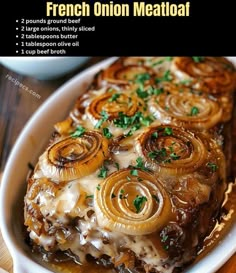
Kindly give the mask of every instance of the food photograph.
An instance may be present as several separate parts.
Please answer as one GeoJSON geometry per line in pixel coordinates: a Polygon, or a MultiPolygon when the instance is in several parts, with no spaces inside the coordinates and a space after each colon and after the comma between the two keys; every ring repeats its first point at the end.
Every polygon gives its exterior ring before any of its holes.
{"type": "Polygon", "coordinates": [[[235,273],[236,263],[236,188],[235,184],[236,170],[236,113],[235,102],[236,80],[236,57],[211,57],[124,56],[120,57],[3,57],[0,61],[0,129],[0,272],[19,273],[235,273]]]}

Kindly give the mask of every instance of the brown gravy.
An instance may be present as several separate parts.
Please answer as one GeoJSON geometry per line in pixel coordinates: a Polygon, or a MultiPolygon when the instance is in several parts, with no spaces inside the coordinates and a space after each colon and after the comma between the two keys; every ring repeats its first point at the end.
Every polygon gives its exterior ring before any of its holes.
{"type": "MultiPolygon", "coordinates": [[[[229,183],[222,206],[222,213],[220,218],[217,222],[214,228],[211,232],[206,238],[197,258],[194,263],[196,263],[204,257],[210,252],[219,244],[222,239],[229,231],[236,219],[236,204],[234,200],[236,200],[236,183],[229,183]]],[[[51,270],[62,273],[112,273],[115,272],[111,269],[107,269],[101,266],[94,264],[94,263],[82,265],[77,264],[71,261],[57,263],[55,262],[51,263],[50,268],[51,270]]]]}

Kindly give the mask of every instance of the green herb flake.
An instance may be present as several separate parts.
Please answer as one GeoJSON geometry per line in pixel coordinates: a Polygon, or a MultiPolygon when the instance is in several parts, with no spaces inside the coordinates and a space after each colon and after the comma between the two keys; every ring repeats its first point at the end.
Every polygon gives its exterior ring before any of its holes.
{"type": "Polygon", "coordinates": [[[170,246],[166,245],[162,247],[164,248],[163,249],[167,251],[169,248],[169,247],[170,246]]]}
{"type": "Polygon", "coordinates": [[[191,109],[190,115],[192,116],[196,116],[199,112],[199,109],[197,107],[193,106],[191,109]]]}
{"type": "Polygon", "coordinates": [[[100,184],[99,183],[96,187],[97,190],[100,190],[101,188],[100,184]]]}
{"type": "Polygon", "coordinates": [[[209,162],[207,163],[207,167],[208,167],[213,171],[211,172],[216,172],[218,168],[218,167],[215,163],[209,162]]]}
{"type": "Polygon", "coordinates": [[[165,59],[162,59],[153,63],[152,64],[151,66],[153,67],[160,64],[164,63],[165,59]]]}
{"type": "Polygon", "coordinates": [[[108,101],[111,102],[116,101],[120,96],[120,94],[116,93],[112,95],[111,98],[110,97],[108,101]]]}
{"type": "Polygon", "coordinates": [[[108,171],[107,167],[103,165],[100,170],[98,176],[100,178],[106,178],[107,176],[108,171]]]}
{"type": "Polygon", "coordinates": [[[131,181],[131,178],[128,176],[125,178],[129,181],[131,181]]]}
{"type": "Polygon", "coordinates": [[[169,107],[166,106],[165,109],[167,111],[169,111],[169,107]]]}
{"type": "MultiPolygon", "coordinates": [[[[182,80],[181,79],[180,84],[187,85],[191,83],[193,81],[190,79],[185,79],[187,80],[182,80]]],[[[182,92],[183,92],[183,91],[182,90],[182,92]]]]}
{"type": "Polygon", "coordinates": [[[142,168],[144,165],[142,157],[138,157],[136,160],[136,164],[137,162],[136,167],[138,168],[142,168]]]}
{"type": "Polygon", "coordinates": [[[172,77],[170,73],[170,70],[166,70],[163,76],[164,77],[158,78],[155,79],[156,83],[164,82],[167,81],[171,81],[172,79],[172,77]]]}
{"type": "Polygon", "coordinates": [[[138,157],[136,160],[136,164],[137,163],[135,167],[136,168],[140,168],[141,170],[148,171],[148,168],[146,168],[144,163],[142,157],[138,157]]]}
{"type": "Polygon", "coordinates": [[[165,148],[161,148],[163,149],[153,151],[148,153],[148,157],[152,159],[156,159],[158,157],[166,157],[167,155],[166,149],[165,148]]]}
{"type": "Polygon", "coordinates": [[[204,59],[204,57],[199,57],[195,56],[197,57],[193,57],[191,58],[195,61],[194,62],[198,63],[203,61],[204,59]]]}
{"type": "Polygon", "coordinates": [[[125,191],[122,189],[121,188],[119,195],[119,199],[125,199],[128,197],[124,195],[125,191]]]}
{"type": "Polygon", "coordinates": [[[120,169],[119,163],[116,162],[114,163],[117,170],[121,170],[120,169]]]}
{"type": "Polygon", "coordinates": [[[173,59],[173,57],[165,57],[165,60],[168,61],[172,61],[173,59]]]}
{"type": "Polygon", "coordinates": [[[153,94],[155,95],[159,95],[165,92],[164,91],[162,88],[158,88],[160,89],[153,89],[153,94]]]}
{"type": "Polygon", "coordinates": [[[158,138],[158,132],[153,132],[155,133],[152,133],[151,137],[154,139],[158,138]]]}
{"type": "Polygon", "coordinates": [[[80,137],[84,134],[85,130],[85,128],[81,126],[77,126],[76,130],[71,134],[71,137],[74,138],[80,137]]]}
{"type": "Polygon", "coordinates": [[[103,128],[103,135],[108,139],[112,138],[113,136],[113,135],[109,130],[107,127],[105,128],[103,128]]]}
{"type": "Polygon", "coordinates": [[[142,125],[147,126],[148,126],[154,121],[152,117],[148,116],[144,117],[141,117],[140,120],[142,125]]]}
{"type": "Polygon", "coordinates": [[[136,91],[136,92],[139,98],[140,97],[142,99],[147,98],[149,95],[148,91],[143,90],[143,88],[139,87],[136,91]]]}
{"type": "Polygon", "coordinates": [[[168,239],[168,235],[164,235],[161,239],[161,242],[165,243],[168,239]]]}
{"type": "Polygon", "coordinates": [[[133,176],[138,176],[138,170],[134,169],[132,170],[130,170],[130,174],[133,176]]]}
{"type": "Polygon", "coordinates": [[[135,82],[141,84],[145,84],[143,83],[151,78],[151,77],[149,73],[142,73],[144,74],[140,74],[136,75],[135,82]]]}
{"type": "Polygon", "coordinates": [[[181,157],[180,156],[173,152],[173,153],[170,154],[171,159],[173,160],[177,160],[181,157]]]}
{"type": "Polygon", "coordinates": [[[172,128],[168,127],[165,127],[164,131],[164,135],[168,135],[169,136],[173,134],[173,132],[172,128]]]}
{"type": "Polygon", "coordinates": [[[102,110],[100,115],[103,117],[97,122],[97,124],[95,125],[95,129],[99,129],[103,123],[107,120],[109,116],[108,116],[107,112],[103,110],[103,112],[102,110]]]}
{"type": "Polygon", "coordinates": [[[148,199],[144,196],[141,196],[137,195],[133,202],[134,205],[136,210],[136,213],[139,213],[140,212],[143,205],[147,200],[148,199]]]}
{"type": "Polygon", "coordinates": [[[87,194],[86,199],[93,199],[94,197],[94,195],[88,195],[87,194]]]}

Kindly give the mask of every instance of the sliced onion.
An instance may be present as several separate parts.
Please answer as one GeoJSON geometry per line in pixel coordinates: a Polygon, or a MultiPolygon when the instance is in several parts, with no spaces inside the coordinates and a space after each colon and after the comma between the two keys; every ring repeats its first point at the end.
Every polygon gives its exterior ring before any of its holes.
{"type": "Polygon", "coordinates": [[[113,231],[120,232],[130,235],[140,235],[149,234],[161,229],[171,218],[171,204],[169,196],[157,178],[146,172],[139,170],[137,172],[137,177],[131,174],[132,169],[124,169],[113,173],[100,184],[100,189],[96,191],[94,197],[95,207],[95,211],[98,223],[100,227],[113,231]],[[134,205],[134,201],[137,196],[144,197],[147,199],[142,204],[139,212],[134,205]]]}
{"type": "Polygon", "coordinates": [[[123,93],[108,92],[95,98],[88,107],[87,109],[87,113],[91,120],[96,122],[102,118],[101,114],[103,110],[104,111],[106,112],[108,116],[108,120],[112,121],[113,120],[119,117],[119,113],[121,112],[127,116],[132,116],[137,112],[139,105],[139,99],[134,96],[130,96],[123,93]],[[112,96],[117,94],[118,96],[116,99],[112,101],[112,96]]]}
{"type": "Polygon", "coordinates": [[[189,57],[176,57],[173,62],[172,71],[178,77],[191,77],[195,82],[194,86],[202,91],[212,94],[229,93],[235,91],[236,81],[236,76],[235,69],[231,63],[227,59],[220,57],[204,57],[200,62],[195,62],[193,58],[189,57]]]}
{"type": "Polygon", "coordinates": [[[75,138],[69,137],[65,138],[54,144],[49,147],[40,158],[39,162],[39,166],[45,176],[52,179],[56,181],[67,181],[79,178],[87,175],[95,171],[99,167],[101,166],[104,160],[108,154],[108,144],[107,139],[102,137],[100,133],[96,131],[85,132],[82,136],[75,138]]]}
{"type": "Polygon", "coordinates": [[[145,158],[147,165],[154,170],[168,175],[183,174],[193,172],[199,168],[205,161],[207,153],[206,148],[203,143],[201,139],[197,134],[180,127],[163,125],[164,126],[160,126],[151,128],[140,136],[137,141],[136,149],[141,156],[145,158]],[[167,134],[166,132],[171,132],[171,134],[167,134]]]}
{"type": "Polygon", "coordinates": [[[99,77],[99,82],[103,83],[99,85],[115,84],[116,85],[129,85],[130,83],[134,83],[137,78],[138,75],[147,73],[150,75],[150,79],[145,80],[145,84],[149,84],[152,80],[151,76],[153,75],[153,70],[145,66],[135,65],[134,64],[130,65],[124,65],[122,61],[122,60],[115,63],[102,72],[99,77]]]}
{"type": "Polygon", "coordinates": [[[149,109],[153,114],[161,123],[166,124],[171,124],[187,128],[198,129],[208,129],[214,126],[220,122],[222,118],[222,109],[217,101],[212,100],[205,96],[201,96],[190,92],[177,92],[169,93],[165,92],[157,96],[153,96],[149,102],[149,109]],[[192,112],[195,108],[196,113],[192,112]]]}

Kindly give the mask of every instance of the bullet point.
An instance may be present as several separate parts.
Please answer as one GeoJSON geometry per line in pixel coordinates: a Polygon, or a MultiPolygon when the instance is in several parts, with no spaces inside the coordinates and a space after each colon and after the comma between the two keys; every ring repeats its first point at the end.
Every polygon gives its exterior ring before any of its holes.
{"type": "Polygon", "coordinates": [[[18,23],[18,20],[16,20],[16,23],[18,23]]]}
{"type": "Polygon", "coordinates": [[[15,29],[18,30],[18,28],[15,29]]]}
{"type": "Polygon", "coordinates": [[[18,51],[15,52],[18,53],[18,51]]]}
{"type": "Polygon", "coordinates": [[[18,46],[18,43],[15,44],[18,46]]]}
{"type": "Polygon", "coordinates": [[[18,38],[18,35],[16,35],[16,38],[18,38]]]}

